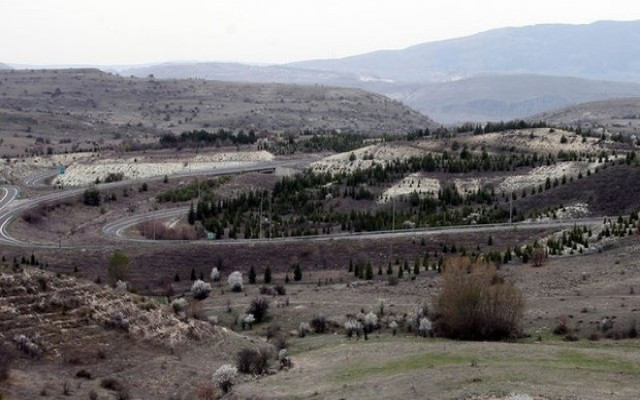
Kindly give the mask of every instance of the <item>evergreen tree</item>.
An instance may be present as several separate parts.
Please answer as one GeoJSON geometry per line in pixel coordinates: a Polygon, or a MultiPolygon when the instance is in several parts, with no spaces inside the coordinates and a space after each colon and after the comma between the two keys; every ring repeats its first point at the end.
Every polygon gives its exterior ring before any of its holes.
{"type": "Polygon", "coordinates": [[[382,275],[383,273],[382,268],[383,267],[379,266],[378,273],[378,275],[382,275]]]}
{"type": "Polygon", "coordinates": [[[489,234],[488,241],[488,246],[492,246],[493,244],[493,237],[490,235],[489,234]]]}
{"type": "Polygon", "coordinates": [[[366,268],[366,274],[365,278],[368,280],[372,280],[373,278],[373,270],[372,266],[370,262],[368,262],[366,268]]]}
{"type": "Polygon", "coordinates": [[[418,259],[417,258],[414,264],[414,269],[413,271],[414,275],[418,275],[419,273],[419,267],[420,267],[418,259]]]}
{"type": "Polygon", "coordinates": [[[174,282],[178,282],[180,281],[180,277],[178,273],[176,273],[174,277],[174,282]]]}
{"type": "Polygon", "coordinates": [[[389,261],[387,266],[387,270],[386,271],[387,275],[391,275],[393,274],[392,265],[391,267],[391,262],[389,261]]]}
{"type": "Polygon", "coordinates": [[[264,283],[267,284],[271,283],[272,278],[271,275],[271,270],[269,266],[267,266],[264,272],[264,283]]]}
{"type": "Polygon", "coordinates": [[[194,208],[193,203],[191,203],[190,208],[188,214],[188,222],[190,225],[194,225],[195,224],[196,216],[194,208]]]}
{"type": "Polygon", "coordinates": [[[398,278],[403,278],[403,273],[404,275],[403,268],[399,266],[398,271],[398,278]]]}
{"type": "Polygon", "coordinates": [[[191,275],[190,277],[191,281],[195,281],[196,279],[196,273],[194,268],[192,268],[191,275]]]}
{"type": "Polygon", "coordinates": [[[250,284],[255,284],[256,282],[256,274],[255,270],[253,266],[251,266],[248,275],[248,279],[250,284]]]}
{"type": "Polygon", "coordinates": [[[349,264],[348,272],[351,273],[353,272],[354,267],[353,263],[353,259],[350,259],[349,264]]]}
{"type": "Polygon", "coordinates": [[[294,267],[294,281],[299,282],[297,281],[301,281],[302,277],[302,272],[301,268],[299,264],[296,264],[294,267]]]}
{"type": "Polygon", "coordinates": [[[285,282],[287,285],[290,281],[289,275],[287,272],[285,278],[285,282]]]}

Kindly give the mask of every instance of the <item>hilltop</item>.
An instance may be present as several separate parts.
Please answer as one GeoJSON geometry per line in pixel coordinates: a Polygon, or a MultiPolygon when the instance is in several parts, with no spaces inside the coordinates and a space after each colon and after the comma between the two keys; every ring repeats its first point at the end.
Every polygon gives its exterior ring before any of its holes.
{"type": "Polygon", "coordinates": [[[360,90],[318,86],[305,86],[278,84],[227,83],[198,80],[162,80],[151,78],[127,78],[91,69],[70,70],[4,71],[0,74],[1,81],[0,118],[4,121],[0,134],[11,135],[21,132],[40,135],[88,139],[109,139],[113,136],[139,138],[159,136],[167,132],[178,133],[194,129],[214,130],[218,128],[264,131],[301,131],[306,129],[352,131],[363,133],[388,133],[405,132],[413,128],[435,126],[430,119],[388,98],[360,90]]]}

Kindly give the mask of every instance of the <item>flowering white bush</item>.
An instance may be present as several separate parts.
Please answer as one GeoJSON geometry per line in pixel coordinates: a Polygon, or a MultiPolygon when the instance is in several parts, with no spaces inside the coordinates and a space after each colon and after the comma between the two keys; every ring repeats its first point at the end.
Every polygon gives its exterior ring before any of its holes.
{"type": "Polygon", "coordinates": [[[354,333],[359,336],[360,332],[362,329],[362,325],[358,320],[352,319],[348,319],[345,323],[344,327],[346,331],[346,333],[348,337],[352,337],[354,333]]]}
{"type": "Polygon", "coordinates": [[[209,316],[208,318],[208,322],[213,326],[218,325],[219,321],[218,317],[216,316],[209,316]]]}
{"type": "Polygon", "coordinates": [[[212,289],[210,284],[201,280],[196,280],[193,284],[191,288],[191,293],[195,299],[200,300],[206,299],[209,295],[212,289]]]}
{"type": "Polygon", "coordinates": [[[243,319],[243,322],[250,325],[254,323],[255,322],[255,318],[253,314],[246,314],[243,319]]]}
{"type": "Polygon", "coordinates": [[[18,335],[14,336],[13,340],[18,348],[23,352],[31,357],[39,359],[42,357],[43,351],[40,346],[31,339],[23,334],[18,335]]]}
{"type": "Polygon", "coordinates": [[[128,290],[128,283],[125,281],[118,280],[115,284],[115,289],[118,291],[124,292],[128,290]]]}
{"type": "Polygon", "coordinates": [[[172,300],[171,304],[172,310],[177,314],[184,311],[186,308],[188,304],[187,300],[183,298],[179,298],[172,300]]]}
{"type": "Polygon", "coordinates": [[[392,331],[394,336],[396,334],[398,327],[398,323],[395,321],[391,321],[389,325],[389,327],[392,331]]]}
{"type": "Polygon", "coordinates": [[[376,314],[372,312],[368,312],[364,317],[364,323],[365,327],[369,332],[376,328],[378,323],[378,318],[376,314]]]}
{"type": "Polygon", "coordinates": [[[424,317],[425,318],[420,319],[418,330],[418,331],[421,335],[426,337],[430,332],[432,326],[431,322],[428,318],[424,317]]]}
{"type": "Polygon", "coordinates": [[[210,277],[211,281],[212,281],[216,282],[220,280],[220,273],[217,267],[214,267],[211,272],[210,277]]]}
{"type": "Polygon", "coordinates": [[[304,337],[309,333],[311,329],[310,325],[306,322],[301,322],[298,328],[298,336],[300,337],[304,337]]]}
{"type": "Polygon", "coordinates": [[[277,356],[278,361],[281,361],[286,359],[288,354],[287,351],[287,349],[281,349],[278,353],[278,358],[277,356]]]}
{"type": "Polygon", "coordinates": [[[243,282],[242,273],[238,271],[234,271],[236,272],[231,273],[228,278],[228,282],[229,286],[232,291],[239,292],[243,290],[243,282]]]}
{"type": "Polygon", "coordinates": [[[218,368],[212,376],[212,380],[225,394],[229,391],[233,384],[233,379],[235,379],[238,373],[237,368],[229,364],[225,364],[218,368]]]}

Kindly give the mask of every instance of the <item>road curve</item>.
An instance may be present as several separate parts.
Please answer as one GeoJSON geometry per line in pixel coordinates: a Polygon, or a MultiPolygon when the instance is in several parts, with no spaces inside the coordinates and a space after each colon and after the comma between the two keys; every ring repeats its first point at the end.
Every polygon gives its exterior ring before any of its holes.
{"type": "MultiPolygon", "coordinates": [[[[7,231],[11,222],[23,212],[43,204],[54,202],[81,195],[87,188],[81,187],[71,189],[57,190],[38,197],[23,200],[18,203],[14,201],[17,196],[17,188],[13,186],[1,186],[6,199],[0,205],[0,245],[19,247],[62,248],[86,248],[92,246],[61,246],[50,243],[29,242],[16,239],[7,231]]],[[[230,175],[250,172],[271,171],[290,162],[284,161],[268,161],[247,163],[239,167],[227,167],[192,171],[169,175],[171,179],[198,176],[215,176],[230,175]]],[[[164,175],[146,178],[129,180],[101,184],[97,185],[97,189],[108,189],[139,184],[146,182],[157,181],[164,179],[164,175]]],[[[46,172],[26,179],[24,184],[36,185],[41,184],[45,178],[46,172]]],[[[48,170],[49,176],[53,172],[48,170]]],[[[3,198],[0,193],[0,202],[3,198]]]]}
{"type": "Polygon", "coordinates": [[[165,210],[161,210],[124,218],[105,225],[101,233],[112,239],[138,243],[164,245],[213,243],[218,244],[275,243],[305,241],[324,241],[342,239],[355,239],[359,240],[388,238],[395,237],[417,235],[452,234],[470,232],[481,232],[504,231],[519,229],[548,229],[570,227],[577,225],[590,225],[599,224],[604,220],[600,217],[565,220],[530,222],[472,225],[463,225],[420,228],[369,232],[349,232],[326,235],[312,235],[293,237],[282,237],[266,239],[233,239],[206,241],[202,240],[193,241],[179,240],[160,240],[133,238],[127,237],[126,231],[143,222],[158,219],[163,219],[185,215],[190,207],[180,207],[165,210]]]}

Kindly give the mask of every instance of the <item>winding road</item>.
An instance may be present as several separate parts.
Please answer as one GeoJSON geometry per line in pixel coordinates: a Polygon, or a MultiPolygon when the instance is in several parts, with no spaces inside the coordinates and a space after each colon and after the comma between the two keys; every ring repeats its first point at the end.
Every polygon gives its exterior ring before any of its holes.
{"type": "MultiPolygon", "coordinates": [[[[19,247],[50,248],[99,248],[128,242],[139,245],[177,246],[214,244],[221,245],[236,245],[252,243],[277,243],[306,241],[357,240],[377,239],[415,235],[452,234],[471,232],[490,232],[520,229],[549,229],[571,227],[575,225],[591,225],[601,223],[603,217],[530,222],[477,225],[464,225],[440,227],[433,227],[371,232],[349,232],[326,235],[321,235],[264,239],[236,239],[205,241],[166,240],[158,241],[150,239],[131,238],[126,235],[127,231],[141,222],[157,219],[164,219],[183,215],[188,211],[188,207],[181,207],[156,211],[120,219],[103,226],[102,234],[112,242],[94,246],[80,245],[61,245],[53,243],[42,243],[20,240],[13,237],[8,231],[9,224],[24,211],[49,203],[55,202],[80,195],[85,191],[84,187],[54,191],[38,197],[17,200],[21,189],[17,186],[5,185],[0,187],[0,245],[19,247]]],[[[278,167],[287,165],[282,161],[249,163],[241,167],[234,167],[195,171],[172,175],[171,178],[195,176],[218,176],[260,171],[272,171],[278,167]]],[[[46,180],[59,171],[43,172],[23,180],[23,185],[32,188],[42,188],[46,180]]],[[[151,178],[128,180],[97,185],[101,189],[108,189],[164,179],[164,175],[151,178]]]]}

